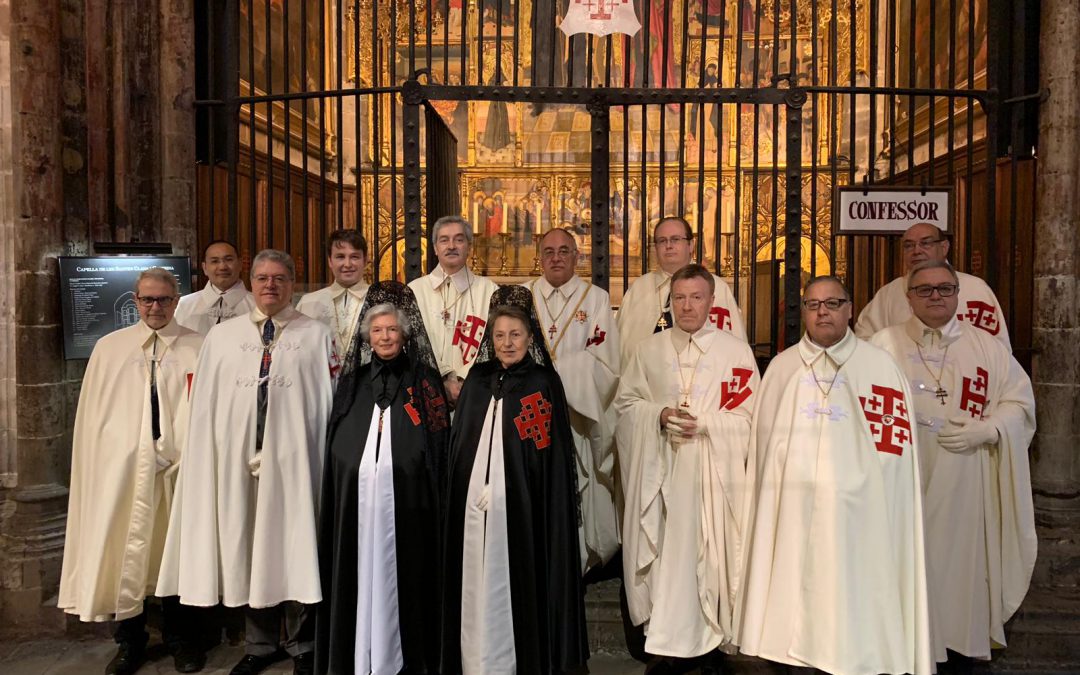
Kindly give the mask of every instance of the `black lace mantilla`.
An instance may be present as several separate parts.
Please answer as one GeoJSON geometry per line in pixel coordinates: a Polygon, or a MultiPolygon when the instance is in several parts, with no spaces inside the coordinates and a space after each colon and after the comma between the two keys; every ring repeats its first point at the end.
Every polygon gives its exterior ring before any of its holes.
{"type": "MultiPolygon", "coordinates": [[[[540,325],[535,309],[532,292],[528,287],[517,285],[501,286],[492,296],[490,301],[489,312],[500,306],[515,306],[523,310],[529,318],[529,325],[533,338],[529,352],[535,362],[542,367],[553,369],[553,363],[547,351],[540,325]]],[[[495,351],[491,336],[493,326],[488,322],[475,363],[479,364],[496,359],[495,351]]]]}

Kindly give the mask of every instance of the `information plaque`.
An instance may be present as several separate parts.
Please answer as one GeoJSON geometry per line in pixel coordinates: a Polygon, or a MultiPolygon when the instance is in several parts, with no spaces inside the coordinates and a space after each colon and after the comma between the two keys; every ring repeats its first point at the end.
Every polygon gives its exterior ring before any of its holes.
{"type": "Polygon", "coordinates": [[[143,270],[152,267],[161,267],[170,271],[178,278],[181,296],[191,292],[191,274],[189,257],[183,256],[107,256],[73,257],[61,256],[59,260],[62,317],[65,359],[88,359],[98,339],[115,330],[135,324],[139,319],[134,290],[135,281],[143,270]]]}

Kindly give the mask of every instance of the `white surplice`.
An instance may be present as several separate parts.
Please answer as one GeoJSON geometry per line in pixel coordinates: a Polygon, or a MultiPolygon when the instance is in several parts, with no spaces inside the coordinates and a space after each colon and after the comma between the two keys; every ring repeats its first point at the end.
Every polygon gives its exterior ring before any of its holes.
{"type": "Polygon", "coordinates": [[[913,394],[918,431],[924,501],[927,559],[935,659],[945,661],[947,648],[971,657],[989,659],[991,647],[1005,647],[1004,625],[1017,609],[1027,592],[1035,563],[1037,544],[1027,451],[1035,432],[1035,403],[1030,379],[1006,348],[987,333],[954,319],[938,330],[930,329],[915,316],[876,334],[871,342],[889,352],[908,376],[913,394]],[[948,419],[962,416],[989,421],[999,431],[999,441],[968,452],[952,453],[938,446],[938,435],[948,419]],[[939,383],[946,393],[944,404],[935,394],[939,383]]]}
{"type": "Polygon", "coordinates": [[[615,404],[619,417],[619,450],[627,470],[623,557],[625,589],[633,623],[646,623],[646,652],[679,657],[694,657],[718,648],[729,648],[733,638],[732,615],[741,562],[746,459],[754,394],[759,382],[754,356],[748,344],[708,324],[692,336],[678,328],[649,336],[639,344],[622,378],[615,404]],[[689,441],[674,439],[658,424],[664,407],[678,408],[685,403],[707,431],[689,441]]]}
{"type": "Polygon", "coordinates": [[[327,425],[337,364],[329,329],[288,306],[273,317],[276,333],[268,379],[267,407],[262,451],[255,450],[260,363],[263,355],[262,327],[267,318],[258,309],[218,325],[206,339],[196,372],[186,459],[180,472],[157,595],[179,595],[184,605],[211,606],[221,601],[228,606],[270,607],[289,600],[311,605],[322,600],[315,529],[327,425]]]}
{"type": "Polygon", "coordinates": [[[606,563],[620,548],[620,536],[615,504],[614,410],[611,406],[618,382],[619,366],[619,339],[608,293],[575,276],[556,289],[544,277],[525,284],[533,293],[534,305],[543,333],[542,337],[564,386],[577,457],[578,483],[582,508],[582,523],[579,529],[583,569],[606,563]]]}
{"type": "Polygon", "coordinates": [[[496,674],[513,674],[516,670],[516,656],[511,598],[505,474],[503,452],[503,407],[493,397],[485,413],[485,424],[479,440],[467,491],[463,535],[461,594],[461,665],[464,675],[496,674]],[[486,486],[488,497],[486,508],[479,506],[486,486]]]}
{"type": "Polygon", "coordinates": [[[255,308],[254,299],[242,280],[238,280],[232,287],[224,292],[209,282],[202,290],[180,297],[174,319],[179,324],[206,336],[215,325],[249,312],[255,308]]]}
{"type": "Polygon", "coordinates": [[[736,608],[737,642],[744,653],[799,667],[811,667],[839,675],[926,674],[932,670],[917,446],[906,378],[886,352],[858,339],[850,330],[840,342],[824,350],[807,337],[775,357],[761,382],[754,413],[747,473],[754,485],[748,513],[747,561],[736,608]]]}
{"type": "Polygon", "coordinates": [[[447,275],[440,264],[432,272],[409,283],[415,295],[442,377],[452,374],[464,379],[476,358],[488,319],[490,298],[498,287],[492,280],[473,274],[466,266],[452,275],[447,275]]]}
{"type": "MultiPolygon", "coordinates": [[[[965,273],[957,272],[959,282],[957,318],[981,329],[997,339],[1011,352],[1009,335],[1001,305],[990,287],[981,278],[965,273]]],[[[861,339],[867,340],[877,332],[894,325],[903,323],[912,316],[907,294],[907,277],[899,277],[881,288],[863,309],[854,328],[856,335],[861,339]]]]}
{"type": "Polygon", "coordinates": [[[86,621],[122,620],[142,613],[144,597],[156,586],[167,529],[177,464],[180,460],[188,431],[189,391],[203,337],[173,321],[155,332],[142,321],[104,336],[96,343],[85,372],[75,419],[67,529],[57,607],[86,621]],[[160,439],[153,440],[150,395],[150,370],[154,358],[159,406],[160,439]]]}
{"type": "Polygon", "coordinates": [[[358,473],[357,595],[355,645],[355,673],[378,675],[396,675],[404,668],[399,621],[396,533],[391,427],[391,409],[383,411],[375,404],[358,473]]]}
{"type": "Polygon", "coordinates": [[[361,312],[369,286],[362,280],[347,289],[336,282],[327,287],[302,295],[295,308],[302,313],[321,322],[329,328],[339,353],[339,360],[344,363],[359,325],[361,312]]]}
{"type": "MultiPolygon", "coordinates": [[[[670,282],[671,276],[660,269],[641,276],[631,285],[624,296],[617,315],[617,324],[620,337],[621,364],[625,368],[638,344],[654,332],[665,305],[669,306],[670,282]]],[[[713,304],[708,322],[746,342],[746,330],[738,304],[726,282],[714,274],[715,287],[713,304]]]]}

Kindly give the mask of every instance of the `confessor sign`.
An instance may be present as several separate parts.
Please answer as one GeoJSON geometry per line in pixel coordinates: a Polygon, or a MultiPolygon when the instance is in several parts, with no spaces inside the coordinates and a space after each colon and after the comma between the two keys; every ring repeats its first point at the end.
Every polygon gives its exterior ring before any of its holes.
{"type": "Polygon", "coordinates": [[[603,36],[615,33],[622,33],[632,36],[638,32],[641,26],[635,12],[632,0],[570,0],[566,14],[560,25],[561,30],[568,36],[580,33],[586,33],[603,36]]]}
{"type": "Polygon", "coordinates": [[[951,232],[953,204],[953,189],[946,187],[860,187],[847,186],[838,188],[835,203],[834,222],[838,223],[837,234],[900,234],[916,223],[930,223],[946,233],[951,232]]]}

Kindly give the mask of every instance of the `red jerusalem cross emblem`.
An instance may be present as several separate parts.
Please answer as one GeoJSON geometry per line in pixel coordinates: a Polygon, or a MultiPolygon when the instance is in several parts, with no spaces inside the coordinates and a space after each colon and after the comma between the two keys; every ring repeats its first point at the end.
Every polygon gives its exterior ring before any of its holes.
{"type": "Polygon", "coordinates": [[[522,441],[532,439],[538,450],[547,448],[551,442],[550,432],[551,416],[551,404],[538,392],[521,399],[520,402],[522,406],[521,413],[513,420],[522,441]]]}
{"type": "Polygon", "coordinates": [[[606,336],[606,331],[601,330],[598,324],[595,327],[593,335],[587,339],[586,347],[602,344],[605,340],[606,336]]]}
{"type": "Polygon", "coordinates": [[[961,411],[968,412],[972,418],[981,419],[987,402],[988,382],[988,370],[977,366],[975,379],[964,377],[960,405],[961,411]]]}
{"type": "Polygon", "coordinates": [[[456,323],[452,345],[461,347],[463,365],[467,365],[474,359],[479,348],[482,331],[486,325],[486,321],[474,315],[467,315],[464,320],[460,320],[456,323]]]}
{"type": "Polygon", "coordinates": [[[731,379],[721,384],[721,390],[720,409],[733,410],[743,403],[752,393],[749,382],[753,374],[752,369],[742,368],[733,368],[731,379]]]}
{"type": "Polygon", "coordinates": [[[997,315],[995,307],[988,303],[980,301],[971,300],[967,302],[967,311],[957,314],[958,319],[969,323],[995,336],[999,333],[1001,327],[997,315]]]}
{"type": "Polygon", "coordinates": [[[709,315],[709,321],[714,325],[721,330],[731,331],[732,327],[730,311],[723,307],[717,307],[715,306],[711,308],[709,315]]]}
{"type": "Polygon", "coordinates": [[[873,395],[869,398],[862,396],[858,397],[878,451],[902,456],[905,447],[910,448],[912,437],[911,427],[903,394],[900,390],[874,384],[871,389],[873,395]]]}

